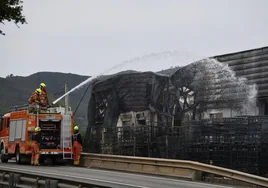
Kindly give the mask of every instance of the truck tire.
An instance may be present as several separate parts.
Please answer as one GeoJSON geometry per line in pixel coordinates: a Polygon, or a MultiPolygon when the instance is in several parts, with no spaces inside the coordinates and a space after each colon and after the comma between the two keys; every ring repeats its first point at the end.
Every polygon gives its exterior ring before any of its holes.
{"type": "Polygon", "coordinates": [[[5,156],[4,151],[4,147],[1,146],[1,155],[0,153],[1,157],[0,158],[2,163],[7,163],[8,161],[8,156],[5,156]]]}
{"type": "Polygon", "coordinates": [[[56,157],[52,157],[51,160],[52,160],[52,164],[53,166],[59,164],[57,162],[57,158],[56,157]]]}
{"type": "Polygon", "coordinates": [[[17,164],[21,164],[21,156],[19,146],[17,146],[16,149],[15,154],[16,162],[17,164]]]}

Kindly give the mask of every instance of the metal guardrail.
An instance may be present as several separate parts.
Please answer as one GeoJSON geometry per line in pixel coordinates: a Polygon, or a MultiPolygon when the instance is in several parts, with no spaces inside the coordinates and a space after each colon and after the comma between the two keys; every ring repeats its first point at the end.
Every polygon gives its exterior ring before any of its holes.
{"type": "MultiPolygon", "coordinates": [[[[176,160],[153,158],[122,156],[110,155],[92,154],[82,153],[81,164],[85,167],[89,167],[124,171],[125,172],[129,172],[144,173],[152,175],[163,175],[173,177],[184,178],[192,180],[201,180],[203,172],[225,177],[251,184],[261,186],[268,187],[268,179],[266,178],[253,175],[237,171],[191,161],[176,160]]],[[[37,169],[21,169],[8,166],[0,166],[0,187],[6,188],[4,187],[12,188],[19,187],[28,188],[32,187],[57,188],[80,188],[91,187],[100,188],[117,187],[128,188],[133,187],[133,185],[124,184],[97,179],[81,177],[77,175],[73,175],[63,174],[41,171],[37,169]]]]}
{"type": "Polygon", "coordinates": [[[130,156],[108,155],[96,154],[82,153],[81,164],[86,167],[100,168],[105,169],[118,170],[128,172],[134,172],[150,174],[155,175],[163,175],[184,178],[192,180],[201,180],[202,176],[202,173],[207,173],[221,176],[244,182],[255,185],[261,186],[268,187],[268,179],[266,178],[233,170],[211,165],[191,161],[181,160],[162,159],[158,158],[134,157],[130,156]]]}
{"type": "Polygon", "coordinates": [[[18,187],[25,188],[94,188],[112,188],[116,187],[121,188],[125,188],[129,187],[133,188],[133,186],[123,184],[119,184],[115,182],[107,182],[103,180],[94,179],[86,178],[81,178],[74,176],[65,175],[53,173],[48,173],[36,170],[30,170],[14,168],[10,167],[0,166],[0,187],[3,188],[20,188],[18,187]]]}

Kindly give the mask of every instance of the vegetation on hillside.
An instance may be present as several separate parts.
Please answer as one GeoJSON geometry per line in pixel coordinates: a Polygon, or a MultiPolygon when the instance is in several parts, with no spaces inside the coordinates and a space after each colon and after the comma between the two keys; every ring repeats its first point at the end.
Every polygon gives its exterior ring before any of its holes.
{"type": "MultiPolygon", "coordinates": [[[[16,105],[20,105],[27,104],[29,98],[33,91],[38,88],[40,83],[43,82],[47,85],[48,96],[49,98],[49,103],[51,103],[56,99],[64,94],[64,86],[67,82],[69,90],[88,78],[88,76],[83,76],[72,74],[61,73],[43,72],[39,72],[26,77],[10,75],[5,78],[0,78],[0,114],[3,114],[7,112],[11,106],[16,105]]],[[[89,97],[89,93],[87,93],[80,105],[75,115],[77,121],[76,123],[83,126],[87,124],[87,109],[89,97]]],[[[74,92],[70,94],[70,104],[74,112],[80,100],[85,92],[87,85],[78,91],[74,91],[74,92]]],[[[57,104],[60,105],[64,105],[64,98],[57,104]]]]}

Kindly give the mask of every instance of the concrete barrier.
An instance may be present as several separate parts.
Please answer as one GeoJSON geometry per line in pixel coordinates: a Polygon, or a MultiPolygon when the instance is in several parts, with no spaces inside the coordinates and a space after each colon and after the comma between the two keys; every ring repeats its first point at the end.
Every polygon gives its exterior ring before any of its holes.
{"type": "Polygon", "coordinates": [[[262,186],[268,187],[268,179],[263,177],[258,176],[237,171],[215,166],[191,161],[181,160],[163,159],[157,158],[135,157],[127,156],[111,155],[93,154],[83,153],[81,159],[81,164],[85,167],[97,168],[115,170],[129,172],[142,173],[156,175],[162,175],[182,178],[195,181],[201,180],[203,172],[221,176],[233,179],[252,184],[262,186]]]}

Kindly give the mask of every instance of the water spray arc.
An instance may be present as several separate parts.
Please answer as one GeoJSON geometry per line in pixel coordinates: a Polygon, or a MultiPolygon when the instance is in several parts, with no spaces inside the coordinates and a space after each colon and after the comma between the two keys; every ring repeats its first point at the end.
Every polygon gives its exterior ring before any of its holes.
{"type": "MultiPolygon", "coordinates": [[[[81,88],[88,83],[90,84],[90,80],[91,81],[96,78],[103,75],[104,74],[106,74],[113,70],[117,69],[128,64],[131,64],[137,62],[141,62],[152,59],[152,58],[157,60],[162,59],[166,59],[164,58],[175,56],[179,57],[187,55],[189,55],[189,51],[188,53],[183,53],[176,50],[174,51],[166,51],[158,53],[153,53],[149,54],[139,57],[134,58],[130,60],[124,61],[121,63],[120,63],[105,71],[95,75],[87,79],[75,87],[70,90],[66,93],[51,103],[54,105],[67,95],[71,93],[76,90],[81,88]]],[[[188,62],[191,63],[192,59],[188,62]]]]}
{"type": "Polygon", "coordinates": [[[108,72],[121,66],[126,63],[123,63],[125,62],[121,63],[103,72],[89,78],[84,81],[75,87],[70,90],[60,97],[51,103],[53,104],[53,105],[60,101],[62,98],[76,90],[81,88],[83,86],[88,83],[90,84],[90,80],[91,81],[96,78],[108,72]]]}

